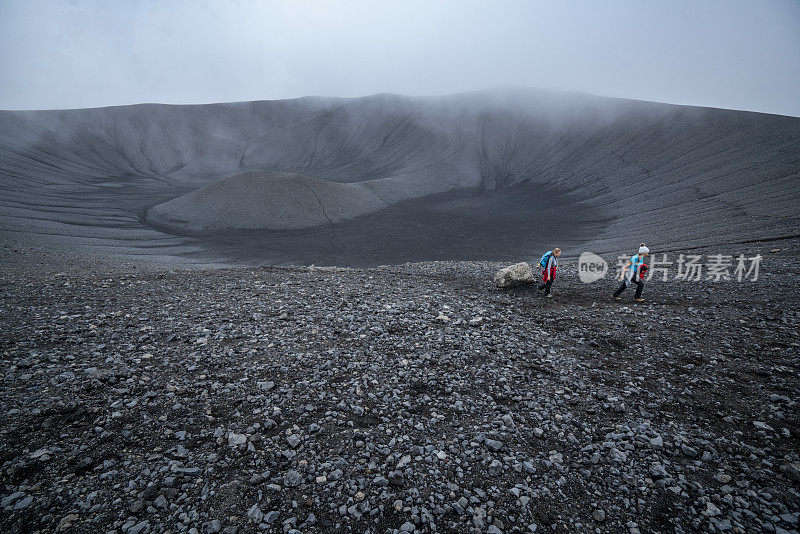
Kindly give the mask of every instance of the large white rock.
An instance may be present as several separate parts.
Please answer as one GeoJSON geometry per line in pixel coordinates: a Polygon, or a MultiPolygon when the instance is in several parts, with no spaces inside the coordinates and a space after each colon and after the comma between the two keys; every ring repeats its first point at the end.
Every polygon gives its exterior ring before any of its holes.
{"type": "Polygon", "coordinates": [[[525,262],[520,262],[501,269],[497,272],[494,278],[495,285],[500,288],[523,283],[529,283],[534,282],[535,279],[533,271],[530,265],[525,262]]]}

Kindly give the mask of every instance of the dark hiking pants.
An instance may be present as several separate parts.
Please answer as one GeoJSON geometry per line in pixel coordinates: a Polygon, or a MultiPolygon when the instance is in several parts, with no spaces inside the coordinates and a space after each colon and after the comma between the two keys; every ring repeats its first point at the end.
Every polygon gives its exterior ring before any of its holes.
{"type": "Polygon", "coordinates": [[[617,297],[629,286],[631,282],[635,283],[637,286],[635,293],[635,299],[641,298],[644,285],[644,281],[637,277],[635,277],[631,280],[624,280],[620,286],[615,292],[613,296],[617,297]]]}
{"type": "Polygon", "coordinates": [[[547,295],[550,293],[550,290],[553,283],[553,278],[551,278],[546,282],[544,282],[538,285],[538,289],[540,290],[544,290],[544,294],[547,295]]]}

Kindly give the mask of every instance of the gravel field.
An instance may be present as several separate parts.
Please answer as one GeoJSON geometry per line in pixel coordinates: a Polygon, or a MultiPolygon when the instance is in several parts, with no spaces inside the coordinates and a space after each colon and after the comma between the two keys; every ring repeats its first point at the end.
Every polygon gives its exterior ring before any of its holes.
{"type": "Polygon", "coordinates": [[[67,269],[58,274],[5,264],[0,272],[3,375],[1,394],[0,529],[4,532],[202,532],[630,532],[797,532],[800,509],[800,448],[797,401],[800,381],[797,242],[786,242],[776,254],[765,250],[759,282],[648,282],[645,303],[634,303],[629,289],[622,303],[611,301],[612,280],[582,285],[569,261],[564,263],[549,300],[529,285],[500,291],[491,285],[498,263],[438,262],[357,270],[307,267],[241,267],[226,269],[99,270],[67,269]]]}

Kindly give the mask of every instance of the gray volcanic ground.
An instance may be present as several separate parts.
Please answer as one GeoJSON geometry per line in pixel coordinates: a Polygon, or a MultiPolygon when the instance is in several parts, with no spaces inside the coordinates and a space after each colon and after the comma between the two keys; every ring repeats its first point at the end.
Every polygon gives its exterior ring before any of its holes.
{"type": "Polygon", "coordinates": [[[530,532],[767,532],[795,534],[800,516],[799,393],[800,118],[508,89],[428,99],[382,95],[357,99],[322,98],[195,106],[148,105],[67,111],[0,112],[0,414],[0,532],[244,533],[257,532],[486,532],[496,534],[530,532]],[[760,279],[684,280],[653,277],[642,302],[610,300],[616,281],[580,282],[574,258],[565,256],[552,299],[527,286],[498,290],[491,277],[507,261],[530,260],[557,244],[571,257],[581,252],[631,253],[642,240],[656,252],[700,246],[695,252],[764,255],[760,279]],[[171,265],[245,263],[231,269],[170,269],[171,265]],[[314,262],[315,266],[254,265],[314,262]]]}
{"type": "Polygon", "coordinates": [[[0,237],[8,254],[84,254],[91,257],[203,262],[310,263],[362,266],[432,259],[527,259],[556,244],[570,251],[627,252],[641,240],[659,249],[776,239],[800,234],[800,118],[529,90],[498,90],[443,97],[418,98],[384,95],[354,99],[320,98],[190,106],[144,105],[82,110],[0,112],[0,237]]]}

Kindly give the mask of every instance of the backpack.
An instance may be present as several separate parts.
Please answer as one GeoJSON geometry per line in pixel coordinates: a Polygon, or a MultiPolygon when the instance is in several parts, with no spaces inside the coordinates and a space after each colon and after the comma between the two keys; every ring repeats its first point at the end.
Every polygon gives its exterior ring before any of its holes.
{"type": "Polygon", "coordinates": [[[553,252],[554,251],[550,250],[543,255],[540,260],[539,265],[542,270],[546,269],[550,258],[552,256],[553,252]]]}

